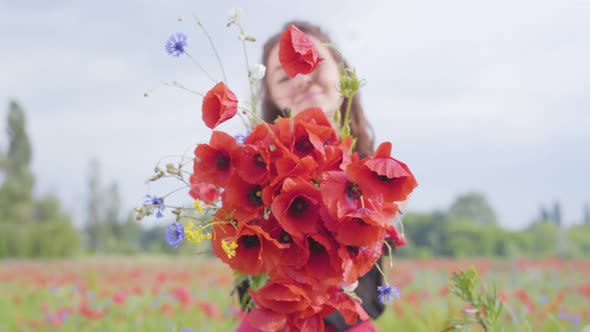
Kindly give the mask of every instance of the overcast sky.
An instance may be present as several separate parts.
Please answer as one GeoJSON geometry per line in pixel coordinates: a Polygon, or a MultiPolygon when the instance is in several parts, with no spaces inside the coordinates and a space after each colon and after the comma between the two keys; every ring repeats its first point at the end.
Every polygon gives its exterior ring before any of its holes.
{"type": "MultiPolygon", "coordinates": [[[[320,24],[332,37],[349,61],[368,82],[360,95],[379,142],[392,140],[394,156],[410,165],[420,184],[409,204],[409,210],[424,211],[447,208],[459,194],[477,190],[486,194],[502,225],[511,229],[522,228],[537,216],[539,206],[561,201],[566,224],[581,220],[583,203],[590,201],[590,31],[590,2],[584,0],[458,1],[263,1],[32,1],[0,0],[0,126],[4,132],[9,100],[16,99],[25,109],[34,152],[33,161],[37,194],[52,192],[60,196],[78,224],[83,221],[89,160],[96,157],[101,163],[103,184],[118,181],[123,197],[123,207],[130,209],[141,202],[146,192],[159,193],[157,188],[147,188],[143,182],[161,155],[181,154],[193,144],[206,141],[210,132],[200,121],[200,97],[165,86],[144,99],[143,93],[161,81],[178,81],[198,91],[206,91],[213,85],[188,58],[172,58],[162,48],[170,33],[186,32],[191,54],[217,78],[222,79],[214,54],[191,16],[198,16],[216,43],[231,86],[241,100],[247,100],[245,65],[237,30],[224,27],[229,9],[237,5],[243,9],[243,26],[260,41],[248,47],[250,62],[259,62],[262,43],[289,19],[303,19],[320,24]]],[[[237,121],[221,128],[237,134],[241,129],[237,121]]],[[[6,150],[6,135],[0,134],[0,148],[6,150]]]]}

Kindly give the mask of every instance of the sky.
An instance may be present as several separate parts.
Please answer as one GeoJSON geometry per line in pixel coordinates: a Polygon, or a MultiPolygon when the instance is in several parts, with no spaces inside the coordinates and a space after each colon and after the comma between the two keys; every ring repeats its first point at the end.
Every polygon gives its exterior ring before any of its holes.
{"type": "MultiPolygon", "coordinates": [[[[361,91],[362,104],[374,129],[377,142],[392,141],[394,157],[408,164],[420,183],[411,198],[407,208],[418,213],[447,208],[458,195],[474,191],[485,193],[502,226],[520,230],[538,216],[539,207],[561,202],[565,224],[580,222],[583,204],[590,201],[590,62],[590,3],[584,0],[456,1],[395,0],[371,1],[230,1],[32,1],[0,0],[0,130],[5,131],[9,100],[17,100],[25,110],[33,152],[32,169],[36,177],[36,194],[55,193],[78,225],[84,222],[90,159],[100,160],[102,184],[119,183],[124,208],[130,210],[141,203],[146,193],[157,194],[175,187],[175,183],[149,187],[144,182],[161,156],[178,155],[209,139],[210,131],[200,119],[201,98],[182,90],[160,85],[146,98],[143,93],[165,82],[177,81],[196,91],[206,92],[213,84],[188,58],[173,58],[164,52],[165,41],[175,31],[188,34],[188,52],[217,79],[221,79],[221,71],[207,38],[195,23],[198,17],[213,40],[231,86],[241,101],[248,98],[246,67],[238,31],[225,25],[231,7],[242,7],[242,26],[259,41],[246,47],[250,64],[260,62],[262,43],[291,19],[302,19],[318,24],[329,34],[350,63],[368,83],[361,91]]],[[[244,130],[237,119],[222,125],[221,129],[237,134],[244,130]]],[[[6,150],[7,137],[0,133],[0,150],[6,150]]]]}

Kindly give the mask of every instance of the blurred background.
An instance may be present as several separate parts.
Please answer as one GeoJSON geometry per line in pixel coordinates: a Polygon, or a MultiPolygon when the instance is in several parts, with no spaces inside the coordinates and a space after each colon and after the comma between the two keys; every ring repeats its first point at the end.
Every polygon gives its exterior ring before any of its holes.
{"type": "MultiPolygon", "coordinates": [[[[231,86],[241,101],[248,98],[247,74],[238,29],[226,26],[227,15],[234,5],[242,8],[242,26],[257,42],[246,45],[250,63],[260,63],[262,44],[290,19],[302,19],[321,25],[367,84],[361,91],[362,102],[375,132],[376,142],[393,141],[393,156],[409,165],[420,184],[410,199],[403,221],[409,245],[395,252],[399,258],[498,258],[508,261],[549,258],[585,260],[590,253],[590,109],[590,3],[581,0],[476,2],[464,0],[439,2],[427,1],[249,1],[240,3],[227,1],[32,1],[0,0],[0,203],[0,271],[7,281],[24,261],[14,259],[71,257],[86,262],[97,262],[95,256],[128,263],[127,255],[180,255],[194,257],[197,250],[188,245],[172,250],[165,242],[162,229],[173,220],[173,215],[136,222],[132,207],[141,205],[146,194],[160,194],[175,189],[178,183],[145,185],[159,158],[191,151],[195,144],[207,141],[211,132],[200,119],[201,97],[160,83],[176,81],[204,93],[212,84],[187,57],[171,57],[163,50],[167,38],[176,31],[188,34],[188,52],[218,80],[222,75],[214,53],[195,19],[200,20],[215,44],[231,86]]],[[[222,124],[221,129],[238,134],[245,130],[237,120],[222,124]]],[[[179,204],[191,202],[184,190],[175,196],[179,204]]],[[[21,321],[46,321],[31,314],[21,314],[21,321]]],[[[137,278],[135,267],[129,267],[129,279],[137,278]]],[[[585,270],[577,264],[571,271],[585,270]]],[[[66,265],[77,271],[80,265],[66,265]]]]}

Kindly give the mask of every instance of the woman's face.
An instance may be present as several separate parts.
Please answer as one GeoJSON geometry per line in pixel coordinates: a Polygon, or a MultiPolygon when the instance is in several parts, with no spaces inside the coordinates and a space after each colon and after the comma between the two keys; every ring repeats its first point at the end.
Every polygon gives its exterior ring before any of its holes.
{"type": "MultiPolygon", "coordinates": [[[[278,44],[270,51],[267,67],[266,81],[271,99],[280,110],[289,109],[295,114],[309,107],[321,107],[329,116],[341,107],[343,99],[337,89],[339,81],[338,65],[334,58],[326,47],[319,48],[319,56],[324,58],[313,72],[307,75],[303,75],[299,74],[292,78],[288,77],[279,62],[279,48],[278,44]]],[[[318,39],[313,36],[309,36],[315,45],[320,45],[321,43],[318,39]]]]}

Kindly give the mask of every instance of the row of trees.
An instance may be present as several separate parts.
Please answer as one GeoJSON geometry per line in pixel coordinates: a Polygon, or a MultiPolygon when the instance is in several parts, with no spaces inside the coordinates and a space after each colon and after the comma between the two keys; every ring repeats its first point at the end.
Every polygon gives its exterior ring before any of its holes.
{"type": "Polygon", "coordinates": [[[0,257],[58,257],[71,255],[77,252],[80,247],[80,239],[77,231],[73,228],[70,217],[62,210],[58,199],[54,195],[48,194],[38,198],[33,197],[34,177],[30,169],[32,153],[31,145],[26,130],[25,114],[16,102],[11,102],[7,118],[7,128],[8,144],[6,151],[0,150],[0,172],[2,181],[0,187],[0,257]]]}
{"type": "MultiPolygon", "coordinates": [[[[543,214],[526,228],[519,231],[508,231],[499,226],[494,213],[483,194],[479,193],[470,193],[459,196],[447,211],[435,211],[431,213],[409,213],[404,216],[405,233],[409,241],[409,245],[398,250],[399,255],[410,257],[505,257],[509,258],[522,257],[546,257],[550,256],[569,257],[587,257],[590,253],[590,218],[586,213],[583,222],[569,227],[564,227],[559,213],[543,214]]],[[[560,211],[559,203],[554,203],[554,211],[560,211]]]]}
{"type": "Polygon", "coordinates": [[[167,253],[183,253],[170,248],[163,239],[164,227],[144,229],[132,218],[131,213],[122,213],[120,204],[121,200],[118,185],[114,182],[104,188],[100,174],[100,166],[97,160],[91,161],[87,180],[88,198],[86,206],[87,219],[82,229],[76,229],[69,214],[62,209],[59,199],[53,194],[46,194],[40,197],[34,197],[33,192],[35,181],[30,166],[33,150],[26,129],[26,116],[22,108],[14,100],[9,106],[6,131],[8,143],[6,147],[0,146],[0,258],[64,257],[87,253],[94,254],[128,254],[148,252],[167,253]]]}

